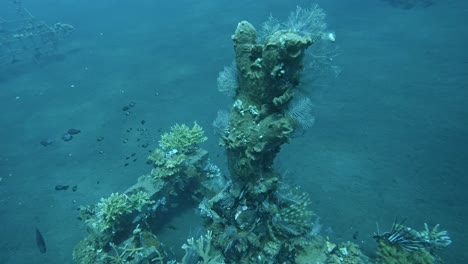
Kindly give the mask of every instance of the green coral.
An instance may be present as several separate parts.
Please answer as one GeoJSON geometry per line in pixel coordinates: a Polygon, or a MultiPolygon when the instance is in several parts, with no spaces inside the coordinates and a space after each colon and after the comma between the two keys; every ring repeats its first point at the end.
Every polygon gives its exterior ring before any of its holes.
{"type": "Polygon", "coordinates": [[[203,142],[207,140],[207,137],[204,136],[204,132],[202,128],[195,122],[193,127],[190,129],[187,125],[183,124],[181,125],[177,124],[171,128],[171,131],[162,135],[159,142],[160,148],[164,151],[170,151],[175,149],[179,152],[184,153],[190,153],[196,150],[198,144],[203,142]]]}
{"type": "Polygon", "coordinates": [[[150,174],[156,179],[163,178],[174,175],[187,167],[186,165],[188,157],[195,155],[199,149],[198,144],[207,140],[207,136],[205,138],[203,129],[195,122],[193,127],[191,128],[184,124],[181,125],[177,124],[171,128],[171,131],[162,135],[159,144],[160,148],[155,150],[149,157],[149,159],[155,167],[150,174]]]}
{"type": "Polygon", "coordinates": [[[145,205],[146,206],[154,203],[154,201],[150,199],[149,194],[143,191],[139,191],[135,193],[134,193],[129,196],[130,204],[131,202],[131,207],[133,210],[142,211],[145,205]]]}
{"type": "Polygon", "coordinates": [[[187,157],[182,153],[181,153],[176,150],[171,151],[165,154],[161,149],[157,149],[149,156],[149,160],[152,161],[155,167],[151,172],[152,177],[161,178],[171,176],[177,173],[181,170],[181,166],[187,157]]]}
{"type": "Polygon", "coordinates": [[[98,231],[103,233],[109,230],[113,230],[121,221],[122,217],[136,211],[142,211],[143,207],[155,203],[149,197],[147,193],[142,191],[129,195],[125,194],[113,193],[107,198],[101,198],[101,201],[97,204],[95,217],[87,220],[87,221],[92,227],[98,231]]]}

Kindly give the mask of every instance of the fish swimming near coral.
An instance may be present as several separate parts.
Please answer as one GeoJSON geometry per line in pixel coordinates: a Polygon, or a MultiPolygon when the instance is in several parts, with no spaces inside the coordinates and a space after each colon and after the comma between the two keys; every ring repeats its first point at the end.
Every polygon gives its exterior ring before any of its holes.
{"type": "Polygon", "coordinates": [[[46,245],[43,237],[41,233],[37,227],[36,230],[36,244],[38,248],[41,253],[46,253],[46,245]]]}

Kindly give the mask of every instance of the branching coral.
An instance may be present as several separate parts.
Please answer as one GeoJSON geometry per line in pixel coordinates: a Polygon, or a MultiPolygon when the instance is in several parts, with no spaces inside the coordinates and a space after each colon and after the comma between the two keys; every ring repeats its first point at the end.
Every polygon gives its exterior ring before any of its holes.
{"type": "Polygon", "coordinates": [[[211,231],[208,231],[206,235],[201,237],[196,240],[195,241],[193,237],[187,240],[187,244],[185,244],[181,247],[186,251],[186,253],[182,260],[182,264],[192,263],[193,259],[194,254],[198,256],[197,258],[201,258],[203,260],[195,262],[201,264],[223,264],[224,260],[221,254],[215,251],[211,247],[212,239],[213,239],[211,231]]]}
{"type": "Polygon", "coordinates": [[[95,217],[87,219],[87,222],[96,230],[103,233],[107,231],[112,230],[120,223],[122,217],[129,214],[133,212],[138,212],[142,211],[144,206],[149,205],[154,203],[154,201],[150,200],[147,193],[141,191],[130,195],[125,194],[113,193],[107,198],[102,198],[101,201],[97,205],[95,213],[95,217]]]}
{"type": "Polygon", "coordinates": [[[151,171],[151,175],[158,178],[162,178],[174,175],[180,171],[183,163],[187,157],[183,154],[174,149],[165,153],[161,149],[157,149],[149,156],[149,160],[152,161],[156,168],[151,171]]]}
{"type": "Polygon", "coordinates": [[[205,138],[203,129],[195,122],[194,125],[191,129],[185,124],[180,125],[178,124],[172,127],[171,131],[162,135],[159,144],[160,148],[155,150],[148,158],[151,163],[156,167],[152,170],[151,175],[156,178],[162,178],[174,175],[183,170],[187,169],[186,162],[188,158],[196,155],[196,151],[199,149],[198,144],[207,140],[207,136],[205,138]]]}
{"type": "Polygon", "coordinates": [[[195,122],[193,127],[190,129],[187,125],[183,124],[181,125],[177,124],[171,128],[171,131],[162,135],[159,142],[160,148],[164,151],[170,151],[175,149],[179,152],[184,153],[190,153],[197,149],[197,145],[207,140],[207,137],[204,136],[204,132],[202,128],[195,122]]]}

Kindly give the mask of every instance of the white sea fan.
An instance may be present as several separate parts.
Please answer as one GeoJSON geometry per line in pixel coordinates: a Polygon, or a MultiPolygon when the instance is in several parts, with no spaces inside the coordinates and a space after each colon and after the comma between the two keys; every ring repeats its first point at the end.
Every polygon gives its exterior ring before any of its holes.
{"type": "Polygon", "coordinates": [[[228,131],[229,127],[229,113],[225,110],[218,110],[216,119],[214,120],[212,124],[214,128],[215,133],[222,136],[228,131]]]}
{"type": "Polygon", "coordinates": [[[335,61],[335,58],[341,54],[341,49],[337,44],[324,39],[315,42],[311,47],[307,49],[305,58],[304,59],[304,64],[305,68],[304,71],[312,73],[307,75],[306,74],[306,78],[313,83],[315,87],[318,86],[327,86],[331,84],[341,73],[341,69],[335,61]]]}
{"type": "Polygon", "coordinates": [[[306,130],[312,127],[315,122],[315,118],[313,114],[313,108],[314,106],[309,98],[305,97],[301,97],[300,99],[294,100],[290,103],[286,113],[289,117],[293,119],[301,129],[306,130]]]}
{"type": "Polygon", "coordinates": [[[326,15],[323,9],[319,8],[318,5],[315,5],[310,8],[304,8],[297,6],[295,12],[291,12],[288,18],[288,21],[283,26],[288,29],[305,35],[311,37],[315,41],[322,38],[325,33],[327,26],[325,19],[326,15]]]}
{"type": "Polygon", "coordinates": [[[236,95],[236,91],[239,85],[238,80],[237,66],[236,65],[234,61],[230,66],[225,66],[223,71],[220,72],[217,79],[217,84],[218,90],[222,93],[232,97],[236,95]]]}
{"type": "Polygon", "coordinates": [[[263,41],[267,38],[266,37],[274,33],[279,30],[281,25],[278,19],[277,19],[270,14],[271,15],[267,18],[269,19],[263,23],[262,24],[258,34],[259,38],[259,41],[263,41]]]}

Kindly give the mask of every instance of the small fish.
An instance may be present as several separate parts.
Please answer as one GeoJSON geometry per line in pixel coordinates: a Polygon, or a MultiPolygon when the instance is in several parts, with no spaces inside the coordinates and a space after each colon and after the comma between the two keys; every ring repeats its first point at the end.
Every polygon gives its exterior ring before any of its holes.
{"type": "Polygon", "coordinates": [[[59,191],[63,190],[67,190],[69,187],[69,185],[56,185],[55,188],[55,190],[59,191]]]}
{"type": "Polygon", "coordinates": [[[67,133],[71,135],[75,135],[80,133],[81,131],[81,130],[73,128],[69,128],[71,129],[68,129],[67,133]]]}
{"type": "Polygon", "coordinates": [[[46,253],[46,245],[43,237],[41,233],[37,227],[36,230],[36,244],[38,248],[41,253],[46,253]]]}
{"type": "Polygon", "coordinates": [[[174,225],[170,225],[170,224],[166,227],[169,229],[173,230],[177,230],[177,229],[174,225]]]}
{"type": "Polygon", "coordinates": [[[352,238],[355,240],[357,240],[359,236],[359,231],[357,231],[353,234],[352,238]]]}
{"type": "Polygon", "coordinates": [[[53,144],[53,140],[49,139],[44,139],[40,141],[40,144],[45,147],[46,147],[53,144]]]}

